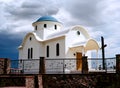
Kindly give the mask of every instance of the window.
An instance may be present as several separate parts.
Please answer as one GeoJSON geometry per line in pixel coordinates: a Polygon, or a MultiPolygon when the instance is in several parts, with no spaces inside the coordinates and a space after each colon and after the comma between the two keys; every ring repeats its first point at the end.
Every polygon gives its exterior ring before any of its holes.
{"type": "Polygon", "coordinates": [[[59,44],[58,42],[56,45],[56,56],[59,56],[59,50],[60,52],[59,44]]]}
{"type": "Polygon", "coordinates": [[[57,29],[57,25],[55,25],[55,29],[57,29]]]}
{"type": "Polygon", "coordinates": [[[33,48],[28,48],[28,59],[32,59],[33,57],[33,48]]]}
{"type": "Polygon", "coordinates": [[[47,28],[47,24],[44,24],[44,28],[47,28]]]}
{"type": "Polygon", "coordinates": [[[80,31],[77,31],[77,35],[80,35],[80,31]]]}
{"type": "Polygon", "coordinates": [[[37,30],[37,24],[35,27],[35,30],[37,30]]]}
{"type": "Polygon", "coordinates": [[[31,48],[31,60],[33,57],[33,48],[31,48]]]}
{"type": "Polygon", "coordinates": [[[28,47],[28,59],[30,59],[30,49],[28,47]]]}
{"type": "Polygon", "coordinates": [[[29,39],[31,42],[32,38],[32,37],[30,37],[29,39]]]}
{"type": "Polygon", "coordinates": [[[46,49],[47,57],[49,57],[49,47],[48,45],[46,49]]]}

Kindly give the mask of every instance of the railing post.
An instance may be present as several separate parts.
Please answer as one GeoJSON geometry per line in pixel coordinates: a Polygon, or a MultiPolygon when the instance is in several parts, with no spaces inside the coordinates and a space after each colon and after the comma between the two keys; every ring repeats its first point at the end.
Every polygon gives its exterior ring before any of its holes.
{"type": "Polygon", "coordinates": [[[45,74],[45,57],[40,57],[40,60],[39,64],[40,62],[39,73],[44,74],[45,74]]]}
{"type": "Polygon", "coordinates": [[[23,60],[23,64],[22,71],[24,75],[24,61],[26,60],[23,60]]]}
{"type": "Polygon", "coordinates": [[[117,54],[116,57],[116,73],[120,73],[120,54],[117,54]]]}
{"type": "Polygon", "coordinates": [[[88,67],[87,56],[83,56],[82,59],[82,73],[83,73],[87,74],[88,72],[88,67]]]}
{"type": "Polygon", "coordinates": [[[63,75],[65,72],[65,67],[64,60],[66,59],[63,59],[63,75]]]}

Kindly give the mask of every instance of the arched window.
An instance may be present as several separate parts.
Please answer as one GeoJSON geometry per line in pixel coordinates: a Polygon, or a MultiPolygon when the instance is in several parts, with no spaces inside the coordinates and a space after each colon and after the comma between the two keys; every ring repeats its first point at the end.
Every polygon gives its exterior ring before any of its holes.
{"type": "Polygon", "coordinates": [[[49,57],[49,46],[47,46],[46,49],[46,56],[49,57]]]}
{"type": "Polygon", "coordinates": [[[35,30],[37,30],[37,24],[35,27],[35,30]]]}
{"type": "Polygon", "coordinates": [[[33,57],[33,48],[28,48],[28,59],[32,59],[33,57]]]}
{"type": "Polygon", "coordinates": [[[59,42],[58,44],[57,42],[56,47],[56,56],[59,56],[60,52],[59,42]]]}
{"type": "Polygon", "coordinates": [[[28,47],[28,59],[30,59],[30,49],[28,47]]]}
{"type": "Polygon", "coordinates": [[[57,29],[57,25],[55,25],[55,31],[57,29]]]}
{"type": "Polygon", "coordinates": [[[32,37],[30,37],[29,39],[31,42],[32,38],[32,37]]]}
{"type": "Polygon", "coordinates": [[[77,31],[77,35],[80,35],[80,31],[77,31]]]}
{"type": "Polygon", "coordinates": [[[44,28],[47,28],[47,24],[44,24],[44,28]]]}
{"type": "Polygon", "coordinates": [[[31,60],[33,57],[33,48],[31,48],[31,60]]]}

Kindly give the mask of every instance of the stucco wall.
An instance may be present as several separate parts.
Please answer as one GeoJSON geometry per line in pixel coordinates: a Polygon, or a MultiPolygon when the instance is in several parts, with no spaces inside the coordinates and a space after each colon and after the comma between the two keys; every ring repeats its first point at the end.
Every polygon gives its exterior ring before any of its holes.
{"type": "Polygon", "coordinates": [[[52,73],[50,72],[54,73],[54,71],[57,71],[58,73],[63,71],[63,63],[62,65],[63,61],[64,60],[58,60],[65,57],[65,40],[63,36],[62,38],[54,39],[50,41],[45,42],[45,57],[51,59],[57,59],[55,60],[47,60],[45,61],[46,69],[46,73],[52,73]],[[59,56],[56,55],[56,44],[59,44],[59,56]],[[49,46],[49,57],[46,57],[46,47],[49,46]],[[58,68],[55,70],[50,68],[58,68]]]}
{"type": "Polygon", "coordinates": [[[70,50],[70,47],[74,47],[76,43],[80,43],[81,41],[81,43],[86,41],[87,40],[85,36],[85,34],[84,36],[80,29],[72,29],[66,36],[65,42],[66,41],[65,43],[66,47],[66,52],[65,50],[66,56],[67,57],[74,57],[73,54],[77,52],[83,52],[82,48],[83,50],[83,47],[79,48],[79,51],[78,49],[73,51],[74,50],[70,50]],[[77,34],[77,31],[81,32],[80,33],[80,35],[77,34]]]}
{"type": "Polygon", "coordinates": [[[48,44],[49,48],[49,57],[47,58],[64,58],[65,56],[65,41],[64,37],[60,37],[62,38],[51,39],[53,40],[47,41],[45,43],[45,50],[44,54],[45,52],[45,58],[46,56],[46,48],[48,44]],[[59,47],[61,48],[59,48],[60,52],[59,56],[56,56],[56,44],[59,43],[59,47]]]}
{"type": "Polygon", "coordinates": [[[29,35],[25,41],[22,49],[20,49],[19,53],[20,51],[19,55],[19,59],[28,59],[28,48],[33,48],[33,58],[31,59],[39,59],[39,57],[44,56],[44,52],[43,54],[44,48],[43,50],[44,46],[43,44],[38,42],[33,35],[29,35]],[[31,36],[31,41],[30,39],[31,36]]]}
{"type": "Polygon", "coordinates": [[[46,39],[47,36],[58,31],[62,28],[62,25],[60,23],[56,22],[42,21],[44,22],[40,22],[36,23],[37,27],[37,31],[36,29],[35,31],[39,36],[41,39],[46,39]],[[45,24],[47,25],[45,29],[44,27],[44,23],[45,24]],[[55,29],[55,24],[57,27],[57,29],[55,29]]]}

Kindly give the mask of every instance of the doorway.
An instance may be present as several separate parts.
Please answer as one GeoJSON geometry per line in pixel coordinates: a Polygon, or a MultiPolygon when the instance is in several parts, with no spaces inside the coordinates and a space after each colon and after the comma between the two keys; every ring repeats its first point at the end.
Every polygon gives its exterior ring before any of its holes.
{"type": "Polygon", "coordinates": [[[76,54],[76,69],[80,71],[82,71],[82,53],[78,52],[76,54]]]}

